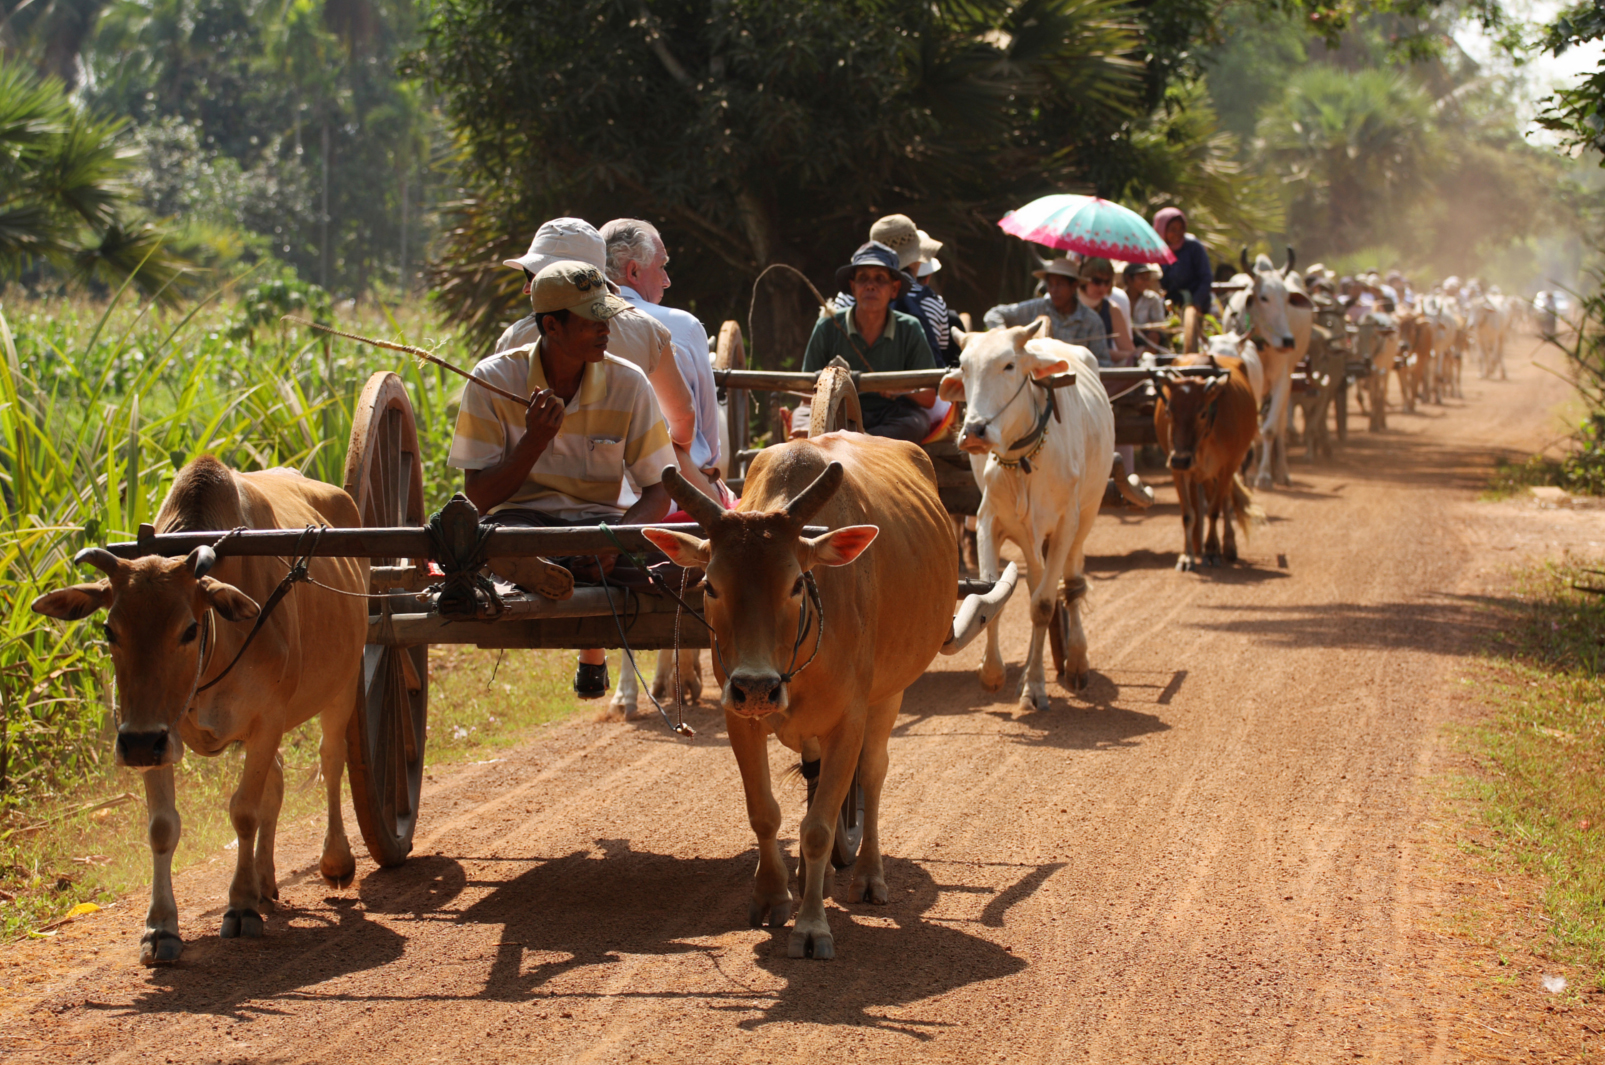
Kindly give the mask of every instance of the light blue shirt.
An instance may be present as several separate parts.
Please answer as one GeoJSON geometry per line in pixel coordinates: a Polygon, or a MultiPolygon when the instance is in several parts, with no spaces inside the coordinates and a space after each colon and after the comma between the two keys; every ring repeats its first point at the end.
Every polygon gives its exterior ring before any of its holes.
{"type": "Polygon", "coordinates": [[[700,321],[688,312],[651,303],[630,286],[620,285],[621,296],[635,308],[657,320],[669,330],[676,363],[691,395],[696,425],[690,449],[691,460],[701,469],[716,463],[720,452],[717,397],[707,333],[700,321]]]}

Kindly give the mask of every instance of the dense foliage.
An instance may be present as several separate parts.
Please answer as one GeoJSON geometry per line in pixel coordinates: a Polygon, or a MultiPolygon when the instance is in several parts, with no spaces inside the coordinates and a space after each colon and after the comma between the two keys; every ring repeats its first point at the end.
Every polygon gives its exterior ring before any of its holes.
{"type": "Polygon", "coordinates": [[[0,57],[0,280],[17,277],[32,264],[43,262],[90,279],[111,280],[137,274],[140,285],[150,291],[163,291],[177,277],[179,266],[165,249],[159,231],[131,216],[126,175],[130,168],[129,153],[119,146],[122,120],[101,121],[72,106],[59,80],[37,77],[24,67],[0,57]]]}

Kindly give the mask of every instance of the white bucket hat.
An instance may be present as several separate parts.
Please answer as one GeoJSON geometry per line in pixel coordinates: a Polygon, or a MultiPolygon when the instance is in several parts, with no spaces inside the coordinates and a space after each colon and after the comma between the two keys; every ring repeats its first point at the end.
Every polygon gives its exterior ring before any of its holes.
{"type": "Polygon", "coordinates": [[[538,274],[548,265],[561,261],[578,261],[595,266],[600,270],[605,269],[606,244],[600,234],[590,223],[578,218],[563,217],[544,222],[535,233],[528,251],[523,257],[504,260],[504,265],[538,274]]]}

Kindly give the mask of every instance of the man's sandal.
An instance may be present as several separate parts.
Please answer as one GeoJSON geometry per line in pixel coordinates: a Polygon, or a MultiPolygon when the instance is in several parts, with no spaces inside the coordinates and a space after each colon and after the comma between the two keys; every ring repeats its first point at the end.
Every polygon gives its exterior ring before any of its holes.
{"type": "Polygon", "coordinates": [[[574,575],[565,568],[538,556],[510,556],[491,559],[488,566],[495,575],[525,590],[534,592],[549,600],[562,601],[572,597],[574,585],[574,575]]]}

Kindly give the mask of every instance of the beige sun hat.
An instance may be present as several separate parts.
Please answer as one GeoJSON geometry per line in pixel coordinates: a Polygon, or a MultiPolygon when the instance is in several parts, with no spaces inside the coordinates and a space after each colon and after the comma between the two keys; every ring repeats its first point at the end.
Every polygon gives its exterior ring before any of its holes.
{"type": "Polygon", "coordinates": [[[532,308],[537,315],[566,310],[593,321],[605,322],[631,307],[628,303],[610,293],[608,284],[600,269],[591,264],[577,261],[556,261],[542,268],[536,275],[531,288],[532,308]]]}
{"type": "Polygon", "coordinates": [[[937,240],[921,229],[916,231],[919,239],[921,257],[921,261],[929,261],[934,259],[944,246],[943,242],[937,240]]]}
{"type": "Polygon", "coordinates": [[[539,274],[545,267],[559,261],[575,261],[587,263],[601,269],[605,266],[606,244],[598,231],[582,218],[562,217],[542,223],[533,237],[528,251],[523,257],[504,260],[504,266],[527,270],[532,274],[539,274]]]}
{"type": "Polygon", "coordinates": [[[908,216],[894,213],[877,220],[870,229],[870,240],[890,247],[897,253],[901,267],[905,268],[925,257],[922,252],[920,231],[908,216]]]}
{"type": "Polygon", "coordinates": [[[1080,273],[1075,263],[1070,259],[1063,257],[1058,257],[1044,264],[1043,268],[1032,272],[1033,276],[1042,279],[1049,275],[1063,276],[1075,280],[1080,279],[1080,273]]]}

